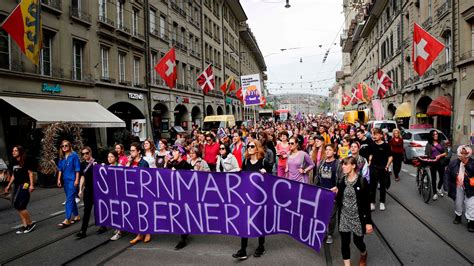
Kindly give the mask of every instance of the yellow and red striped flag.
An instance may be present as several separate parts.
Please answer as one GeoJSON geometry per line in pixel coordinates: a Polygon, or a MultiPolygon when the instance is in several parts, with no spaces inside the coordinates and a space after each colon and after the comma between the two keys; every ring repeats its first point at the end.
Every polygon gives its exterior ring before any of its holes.
{"type": "Polygon", "coordinates": [[[42,33],[41,10],[41,0],[22,0],[12,12],[5,20],[1,26],[11,37],[16,42],[20,49],[25,55],[28,58],[37,66],[39,62],[39,57],[42,45],[42,33]]]}

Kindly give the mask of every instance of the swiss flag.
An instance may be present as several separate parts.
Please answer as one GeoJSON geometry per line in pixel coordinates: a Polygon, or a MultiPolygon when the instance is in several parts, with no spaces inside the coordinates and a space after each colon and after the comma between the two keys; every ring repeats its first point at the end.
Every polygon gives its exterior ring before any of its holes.
{"type": "Polygon", "coordinates": [[[342,105],[345,106],[349,105],[349,104],[351,101],[351,97],[344,92],[342,96],[342,105]]]}
{"type": "Polygon", "coordinates": [[[244,100],[242,92],[242,87],[241,87],[237,90],[236,95],[237,97],[242,103],[244,100]]]}
{"type": "Polygon", "coordinates": [[[357,90],[357,89],[353,87],[351,90],[350,103],[353,105],[357,104],[359,100],[356,96],[357,90]]]}
{"type": "Polygon", "coordinates": [[[413,49],[412,55],[413,59],[413,64],[415,72],[417,72],[419,76],[422,76],[430,66],[439,54],[445,47],[444,45],[431,35],[420,27],[418,24],[414,23],[413,49]]]}
{"type": "Polygon", "coordinates": [[[263,108],[265,107],[267,102],[265,97],[263,96],[262,95],[261,100],[260,107],[263,108]]]}
{"type": "Polygon", "coordinates": [[[173,46],[168,53],[156,64],[155,69],[157,72],[163,79],[170,89],[177,87],[176,86],[177,76],[176,59],[175,50],[173,46]]]}
{"type": "Polygon", "coordinates": [[[393,83],[392,79],[385,73],[381,70],[378,70],[377,75],[378,85],[378,89],[377,89],[379,97],[382,98],[383,98],[386,92],[392,87],[393,83]]]}
{"type": "Polygon", "coordinates": [[[207,95],[208,92],[212,90],[214,90],[214,86],[215,84],[213,72],[212,65],[210,65],[198,76],[197,81],[203,91],[204,95],[207,95]]]}

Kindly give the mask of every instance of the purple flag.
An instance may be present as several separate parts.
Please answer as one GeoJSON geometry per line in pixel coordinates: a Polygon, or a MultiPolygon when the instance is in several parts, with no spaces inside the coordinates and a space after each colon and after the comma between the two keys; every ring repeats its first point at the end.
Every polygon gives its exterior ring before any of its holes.
{"type": "Polygon", "coordinates": [[[333,205],[335,194],[328,190],[314,186],[255,172],[227,173],[217,173],[177,170],[142,168],[114,167],[95,165],[94,170],[94,208],[96,224],[135,233],[159,234],[163,233],[182,234],[223,234],[244,237],[255,237],[283,233],[319,251],[326,231],[333,205]]]}

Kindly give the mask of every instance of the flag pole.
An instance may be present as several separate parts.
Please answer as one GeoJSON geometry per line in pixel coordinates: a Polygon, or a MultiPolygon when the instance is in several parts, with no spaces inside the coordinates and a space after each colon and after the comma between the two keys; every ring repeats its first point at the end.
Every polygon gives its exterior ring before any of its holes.
{"type": "Polygon", "coordinates": [[[256,107],[257,106],[253,105],[254,119],[254,127],[256,127],[256,107]]]}

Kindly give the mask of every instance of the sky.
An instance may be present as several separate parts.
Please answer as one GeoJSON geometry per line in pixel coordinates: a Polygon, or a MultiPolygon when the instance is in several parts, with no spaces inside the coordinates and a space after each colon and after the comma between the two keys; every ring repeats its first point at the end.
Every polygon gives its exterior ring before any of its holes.
{"type": "Polygon", "coordinates": [[[342,62],[341,48],[339,44],[344,18],[342,11],[342,0],[289,0],[290,8],[285,8],[285,0],[240,0],[248,18],[248,23],[256,39],[266,63],[268,76],[267,87],[272,94],[298,93],[310,93],[328,96],[328,88],[333,87],[335,80],[335,72],[340,70],[342,62]],[[322,63],[324,55],[329,50],[326,62],[322,63]],[[298,48],[280,51],[284,48],[298,48]]]}

